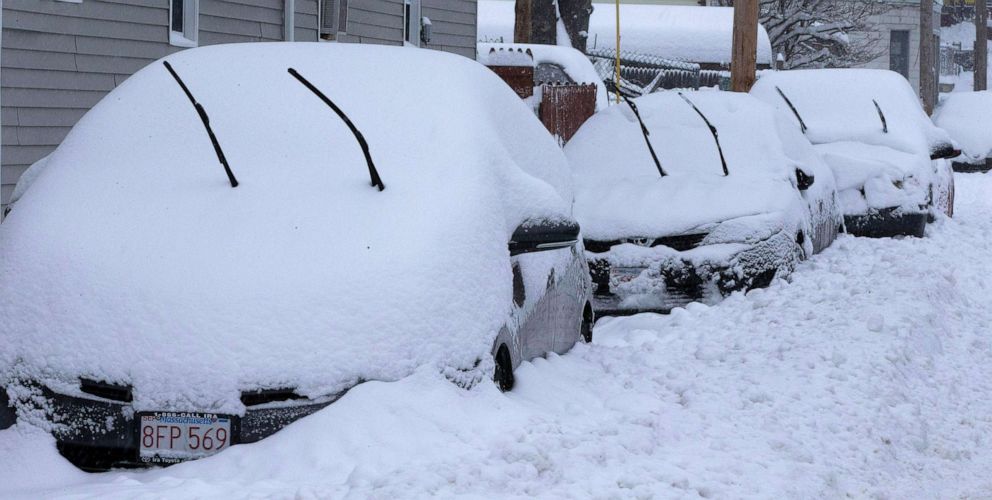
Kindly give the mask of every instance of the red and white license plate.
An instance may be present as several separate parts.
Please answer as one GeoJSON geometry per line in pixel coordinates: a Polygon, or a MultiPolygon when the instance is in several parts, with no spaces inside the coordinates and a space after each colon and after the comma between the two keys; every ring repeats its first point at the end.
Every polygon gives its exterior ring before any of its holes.
{"type": "Polygon", "coordinates": [[[155,463],[174,463],[203,457],[219,452],[231,444],[231,416],[206,413],[174,412],[149,412],[139,414],[139,457],[142,462],[155,463]]]}

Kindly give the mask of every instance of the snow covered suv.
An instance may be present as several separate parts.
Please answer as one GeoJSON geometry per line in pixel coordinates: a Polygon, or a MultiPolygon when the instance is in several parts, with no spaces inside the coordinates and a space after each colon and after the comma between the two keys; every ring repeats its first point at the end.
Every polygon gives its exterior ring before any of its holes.
{"type": "Polygon", "coordinates": [[[597,314],[626,314],[647,311],[666,311],[694,300],[712,301],[732,291],[764,286],[777,276],[786,276],[798,261],[830,245],[841,223],[832,174],[800,132],[773,108],[746,94],[719,92],[666,92],[653,94],[603,110],[586,122],[565,148],[575,180],[575,215],[581,224],[595,289],[593,304],[597,314]]]}
{"type": "Polygon", "coordinates": [[[0,424],[37,424],[52,430],[62,454],[81,467],[91,469],[182,461],[261,439],[331,403],[362,381],[394,381],[424,367],[466,387],[492,377],[504,391],[513,385],[513,369],[526,359],[569,350],[578,339],[591,337],[591,283],[572,210],[571,178],[563,152],[524,104],[496,75],[469,59],[433,51],[356,45],[281,43],[216,46],[175,53],[139,71],[95,106],[39,168],[0,229],[0,322],[2,326],[0,424]]]}
{"type": "Polygon", "coordinates": [[[928,220],[939,214],[953,215],[953,172],[948,159],[960,154],[945,131],[934,125],[922,108],[919,100],[905,78],[893,71],[858,69],[772,71],[763,73],[750,93],[790,115],[795,128],[806,135],[834,172],[847,230],[854,235],[880,237],[906,235],[922,237],[928,220]]]}

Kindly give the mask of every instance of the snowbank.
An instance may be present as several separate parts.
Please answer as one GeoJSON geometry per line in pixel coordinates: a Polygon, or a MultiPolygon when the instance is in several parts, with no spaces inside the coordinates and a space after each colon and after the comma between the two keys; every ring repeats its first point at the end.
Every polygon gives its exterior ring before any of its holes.
{"type": "Polygon", "coordinates": [[[992,152],[992,129],[989,125],[989,121],[992,117],[992,92],[988,91],[981,92],[963,92],[955,93],[945,96],[934,115],[934,123],[948,132],[959,145],[964,156],[957,161],[976,162],[983,162],[992,152]]]}
{"type": "Polygon", "coordinates": [[[676,92],[659,92],[635,100],[650,134],[650,139],[667,176],[661,178],[646,146],[637,120],[626,104],[613,106],[592,117],[565,147],[575,177],[575,215],[582,225],[585,238],[604,241],[632,237],[655,237],[684,233],[704,225],[756,214],[781,213],[780,222],[793,227],[802,219],[802,199],[795,185],[795,168],[801,164],[788,156],[777,133],[776,116],[774,109],[747,95],[711,92],[685,92],[717,129],[730,175],[724,176],[717,147],[704,121],[676,92]]]}
{"type": "Polygon", "coordinates": [[[576,83],[597,85],[597,97],[596,110],[603,109],[609,105],[608,95],[604,84],[589,59],[579,51],[571,47],[537,44],[488,43],[481,42],[477,44],[478,61],[485,66],[504,65],[508,62],[512,65],[521,65],[520,57],[509,54],[518,54],[517,49],[525,51],[530,50],[533,55],[532,65],[549,64],[559,66],[576,83]]]}
{"type": "Polygon", "coordinates": [[[487,354],[512,305],[511,274],[507,243],[516,226],[530,216],[569,214],[572,195],[565,158],[551,137],[515,94],[494,74],[472,60],[435,51],[341,44],[226,44],[180,52],[167,57],[206,111],[240,185],[232,190],[193,107],[160,61],[147,66],[107,96],[75,126],[0,228],[0,326],[0,373],[40,379],[60,391],[78,390],[77,376],[134,384],[135,410],[203,409],[240,414],[239,391],[249,387],[293,387],[308,397],[333,393],[360,380],[396,380],[422,365],[468,367],[487,354]],[[293,66],[337,103],[364,134],[387,189],[372,189],[367,166],[356,140],[333,112],[286,71],[293,66]]]}
{"type": "MultiPolygon", "coordinates": [[[[621,46],[623,50],[698,63],[729,64],[731,57],[733,9],[724,7],[707,7],[656,5],[622,4],[620,16],[621,22],[621,46]]],[[[494,41],[507,42],[513,40],[514,15],[514,2],[503,0],[479,0],[478,5],[478,36],[481,41],[494,41]]],[[[595,3],[590,20],[588,48],[616,48],[616,19],[614,3],[595,3]]],[[[759,26],[757,64],[772,65],[772,49],[765,27],[759,26]]]]}

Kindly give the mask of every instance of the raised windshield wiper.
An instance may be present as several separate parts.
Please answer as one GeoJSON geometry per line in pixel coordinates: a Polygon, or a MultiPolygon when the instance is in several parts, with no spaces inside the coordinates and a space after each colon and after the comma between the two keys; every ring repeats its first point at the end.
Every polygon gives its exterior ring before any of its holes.
{"type": "Polygon", "coordinates": [[[888,133],[887,121],[884,114],[877,101],[878,100],[872,99],[875,106],[883,126],[883,133],[888,133]]]}
{"type": "Polygon", "coordinates": [[[633,112],[640,125],[642,133],[652,158],[661,176],[663,177],[667,175],[662,166],[654,150],[649,138],[650,133],[640,116],[636,105],[621,92],[612,81],[607,81],[606,84],[608,91],[613,92],[622,97],[622,98],[628,105],[633,112]]]}
{"type": "Polygon", "coordinates": [[[371,185],[383,191],[385,187],[377,171],[370,154],[369,147],[364,137],[342,110],[323,93],[304,77],[292,68],[288,68],[288,72],[332,109],[345,123],[353,134],[361,147],[367,163],[371,180],[371,185]]]}
{"type": "Polygon", "coordinates": [[[786,103],[798,120],[801,127],[802,134],[805,134],[807,130],[807,127],[799,113],[797,109],[786,95],[780,88],[781,87],[776,86],[775,88],[779,94],[786,103]]]}
{"type": "Polygon", "coordinates": [[[226,173],[232,188],[238,187],[239,183],[230,167],[221,147],[210,125],[209,118],[205,110],[202,105],[198,103],[186,85],[168,61],[163,61],[163,64],[181,88],[195,108],[207,132],[216,154],[226,173]]]}
{"type": "Polygon", "coordinates": [[[693,108],[696,112],[703,120],[709,129],[715,141],[719,154],[723,171],[725,176],[729,176],[729,173],[727,165],[718,136],[718,132],[715,126],[712,125],[706,117],[693,102],[686,97],[683,93],[679,92],[678,95],[693,108]]]}

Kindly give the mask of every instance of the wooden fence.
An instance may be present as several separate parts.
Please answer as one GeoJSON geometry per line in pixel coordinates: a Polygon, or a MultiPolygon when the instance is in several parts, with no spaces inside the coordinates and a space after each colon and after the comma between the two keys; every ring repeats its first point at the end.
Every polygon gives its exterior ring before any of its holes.
{"type": "Polygon", "coordinates": [[[583,123],[596,112],[597,87],[593,84],[546,84],[542,87],[542,96],[538,114],[540,119],[547,129],[563,144],[570,140],[583,123]]]}

